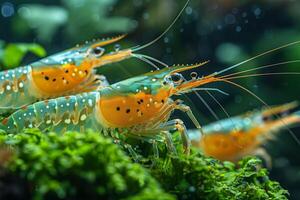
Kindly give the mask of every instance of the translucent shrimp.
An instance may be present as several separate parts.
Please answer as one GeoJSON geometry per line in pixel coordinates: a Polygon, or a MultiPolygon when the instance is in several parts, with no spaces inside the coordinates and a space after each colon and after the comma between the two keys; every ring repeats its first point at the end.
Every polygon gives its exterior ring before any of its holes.
{"type": "Polygon", "coordinates": [[[72,94],[95,90],[98,86],[106,86],[108,84],[104,76],[96,75],[94,69],[97,67],[124,59],[130,54],[128,50],[108,52],[105,52],[104,46],[111,44],[118,41],[125,36],[120,36],[115,38],[97,41],[73,48],[45,58],[26,66],[0,72],[0,112],[4,112],[10,109],[16,109],[41,99],[45,99],[72,94]]]}
{"type": "Polygon", "coordinates": [[[165,64],[156,59],[146,55],[134,53],[153,44],[165,35],[176,22],[187,6],[190,0],[187,0],[180,12],[166,30],[152,41],[141,46],[137,46],[126,49],[114,48],[114,50],[109,52],[105,51],[105,47],[118,41],[124,38],[125,35],[107,39],[90,42],[86,42],[86,44],[58,53],[26,66],[10,70],[0,72],[0,114],[12,109],[16,109],[42,99],[47,99],[61,96],[81,93],[95,90],[98,86],[104,86],[108,84],[104,76],[96,75],[94,69],[101,66],[122,61],[123,60],[134,57],[150,64],[157,69],[159,69],[152,61],[165,65],[165,64]]]}
{"type": "Polygon", "coordinates": [[[106,134],[111,134],[113,130],[117,130],[119,134],[138,138],[155,143],[163,137],[169,151],[176,154],[169,132],[171,130],[178,130],[181,134],[183,144],[184,148],[184,152],[188,154],[190,150],[190,141],[186,133],[186,129],[184,123],[179,119],[169,120],[170,116],[174,110],[178,109],[186,113],[199,131],[201,131],[201,127],[192,112],[189,106],[185,105],[181,100],[172,100],[171,97],[193,91],[193,88],[198,87],[202,83],[197,79],[185,80],[179,72],[201,66],[207,62],[190,66],[175,66],[152,72],[125,80],[103,88],[98,91],[71,96],[42,101],[21,109],[2,121],[1,128],[10,133],[16,133],[24,128],[30,128],[35,127],[43,130],[48,129],[52,131],[61,132],[72,130],[84,132],[87,128],[100,131],[106,134]]]}
{"type": "Polygon", "coordinates": [[[191,139],[193,146],[200,148],[206,155],[211,156],[224,161],[238,161],[243,157],[249,155],[259,155],[264,158],[269,166],[271,165],[271,158],[261,146],[269,140],[275,137],[274,133],[291,126],[300,123],[300,117],[299,112],[288,114],[289,111],[297,106],[297,103],[293,102],[288,104],[274,107],[260,111],[250,112],[240,116],[233,117],[223,120],[218,121],[203,127],[203,131],[207,134],[202,135],[196,130],[189,130],[188,134],[191,139]],[[280,114],[284,115],[279,119],[274,119],[274,116],[280,114]]]}

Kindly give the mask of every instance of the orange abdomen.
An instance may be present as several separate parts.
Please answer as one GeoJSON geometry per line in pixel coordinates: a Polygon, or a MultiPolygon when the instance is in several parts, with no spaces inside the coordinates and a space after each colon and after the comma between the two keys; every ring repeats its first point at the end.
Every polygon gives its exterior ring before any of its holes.
{"type": "Polygon", "coordinates": [[[102,117],[107,124],[111,127],[126,128],[131,127],[137,125],[145,124],[161,120],[164,116],[160,116],[161,111],[165,108],[167,99],[166,93],[159,93],[156,95],[147,94],[143,93],[137,93],[137,94],[125,96],[107,97],[101,98],[99,102],[99,108],[101,112],[102,117]]]}
{"type": "Polygon", "coordinates": [[[209,135],[205,135],[203,136],[198,144],[195,144],[198,146],[203,150],[206,155],[211,156],[220,160],[235,161],[241,157],[245,155],[251,154],[252,151],[259,145],[259,141],[257,140],[256,135],[251,133],[235,132],[236,133],[231,133],[227,134],[219,133],[209,135]]]}
{"type": "Polygon", "coordinates": [[[68,93],[69,91],[74,90],[88,78],[91,72],[88,65],[77,66],[69,64],[67,64],[61,67],[49,67],[33,68],[31,76],[33,81],[34,85],[42,95],[51,96],[58,96],[62,94],[68,93]]]}

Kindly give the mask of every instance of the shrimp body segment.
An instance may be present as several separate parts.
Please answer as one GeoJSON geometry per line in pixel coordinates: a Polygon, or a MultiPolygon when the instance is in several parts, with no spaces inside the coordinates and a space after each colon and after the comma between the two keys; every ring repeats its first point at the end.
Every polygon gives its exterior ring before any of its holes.
{"type": "Polygon", "coordinates": [[[125,36],[121,36],[116,38],[89,43],[82,46],[75,47],[45,58],[26,66],[0,72],[0,95],[1,99],[0,104],[0,111],[3,112],[10,109],[16,109],[34,102],[41,99],[45,99],[95,90],[100,86],[106,86],[108,84],[104,76],[96,75],[94,69],[97,67],[125,59],[130,55],[131,50],[122,50],[105,53],[104,45],[108,45],[121,39],[125,36]]]}
{"type": "Polygon", "coordinates": [[[190,147],[190,142],[183,122],[180,119],[168,120],[173,111],[177,109],[186,113],[198,129],[201,128],[190,108],[180,100],[172,101],[171,96],[181,94],[189,91],[189,85],[195,86],[194,82],[199,80],[193,80],[187,81],[177,72],[188,70],[203,65],[203,63],[192,66],[175,66],[152,72],[125,80],[106,87],[102,88],[97,91],[42,101],[33,104],[17,111],[7,118],[3,120],[0,127],[10,133],[16,133],[24,128],[31,127],[36,127],[42,130],[48,129],[52,131],[61,132],[70,130],[83,131],[87,129],[91,129],[103,132],[107,134],[112,130],[117,130],[119,133],[153,142],[163,139],[166,143],[169,150],[175,153],[175,149],[168,131],[173,130],[180,130],[185,153],[189,153],[190,147]]]}
{"type": "Polygon", "coordinates": [[[195,131],[189,131],[189,135],[191,139],[193,146],[200,148],[206,155],[214,157],[220,160],[233,161],[237,161],[243,157],[249,155],[260,155],[264,157],[268,163],[269,159],[266,152],[261,147],[266,141],[275,138],[273,133],[300,122],[300,115],[296,113],[285,115],[281,118],[271,119],[275,116],[286,113],[297,106],[296,102],[283,105],[256,112],[252,112],[239,116],[226,119],[204,126],[203,130],[206,134],[201,136],[195,131]]]}

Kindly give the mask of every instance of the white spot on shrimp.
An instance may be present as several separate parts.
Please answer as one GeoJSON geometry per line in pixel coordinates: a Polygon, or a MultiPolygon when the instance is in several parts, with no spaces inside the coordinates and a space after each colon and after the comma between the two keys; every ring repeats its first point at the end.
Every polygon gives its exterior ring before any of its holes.
{"type": "Polygon", "coordinates": [[[74,73],[72,73],[72,76],[75,77],[77,75],[74,73]]]}
{"type": "Polygon", "coordinates": [[[46,109],[49,109],[49,105],[48,106],[47,104],[46,109]]]}
{"type": "Polygon", "coordinates": [[[215,126],[214,124],[214,130],[216,131],[220,131],[221,127],[220,124],[216,124],[215,126]]]}
{"type": "Polygon", "coordinates": [[[84,121],[87,117],[84,113],[80,118],[81,121],[84,121]]]}
{"type": "Polygon", "coordinates": [[[20,117],[17,119],[21,120],[23,118],[20,117]]]}
{"type": "Polygon", "coordinates": [[[6,74],[5,77],[9,77],[9,74],[6,74]]]}
{"type": "Polygon", "coordinates": [[[29,124],[28,126],[29,128],[33,128],[33,124],[29,124]]]}
{"type": "Polygon", "coordinates": [[[84,99],[82,101],[84,104],[86,100],[84,99]]]}
{"type": "Polygon", "coordinates": [[[46,121],[46,124],[51,124],[52,121],[50,119],[46,121]]]}
{"type": "Polygon", "coordinates": [[[23,70],[23,73],[26,74],[27,72],[27,70],[23,70]]]}
{"type": "Polygon", "coordinates": [[[22,115],[25,117],[28,115],[25,113],[22,115]]]}
{"type": "Polygon", "coordinates": [[[4,76],[1,76],[1,79],[4,80],[4,76]]]}
{"type": "Polygon", "coordinates": [[[65,123],[68,124],[72,123],[71,122],[71,120],[69,119],[65,119],[65,123]]]}
{"type": "Polygon", "coordinates": [[[23,88],[24,86],[24,85],[21,81],[19,84],[19,88],[23,88]]]}
{"type": "Polygon", "coordinates": [[[93,101],[90,99],[88,99],[88,104],[91,108],[93,105],[93,101]]]}
{"type": "Polygon", "coordinates": [[[65,106],[63,104],[59,107],[63,108],[65,106]]]}
{"type": "Polygon", "coordinates": [[[150,79],[154,82],[158,80],[155,78],[150,79]]]}
{"type": "Polygon", "coordinates": [[[70,103],[66,103],[66,106],[70,106],[70,103]]]}
{"type": "Polygon", "coordinates": [[[145,90],[147,90],[149,88],[145,86],[144,89],[145,90]]]}
{"type": "Polygon", "coordinates": [[[6,90],[9,90],[7,91],[11,90],[11,86],[9,85],[7,85],[6,88],[6,90]]]}

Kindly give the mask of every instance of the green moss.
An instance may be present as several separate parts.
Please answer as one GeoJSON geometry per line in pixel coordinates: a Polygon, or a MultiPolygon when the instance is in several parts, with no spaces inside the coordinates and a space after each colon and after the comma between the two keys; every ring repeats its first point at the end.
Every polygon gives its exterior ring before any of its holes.
{"type": "Polygon", "coordinates": [[[11,145],[17,149],[10,160],[8,166],[9,172],[19,177],[28,184],[23,186],[30,190],[30,196],[34,199],[116,199],[157,199],[158,196],[162,199],[174,199],[170,194],[163,192],[156,180],[150,176],[146,169],[137,164],[132,162],[116,145],[112,144],[111,140],[105,138],[99,134],[90,132],[85,134],[75,133],[67,133],[63,135],[59,135],[52,133],[46,135],[36,131],[27,131],[17,135],[0,135],[0,141],[2,144],[11,145]]]}
{"type": "Polygon", "coordinates": [[[266,169],[261,168],[261,161],[255,158],[247,158],[239,162],[238,166],[234,165],[233,163],[227,162],[222,163],[213,159],[204,157],[200,153],[196,153],[191,156],[182,156],[178,158],[171,158],[167,161],[161,159],[159,167],[158,167],[152,171],[154,176],[159,180],[164,188],[168,191],[172,191],[172,193],[177,195],[178,199],[198,199],[199,196],[202,199],[250,199],[287,199],[287,191],[285,190],[276,182],[269,180],[266,169]]]}
{"type": "MultiPolygon", "coordinates": [[[[1,185],[10,185],[22,192],[22,199],[54,199],[81,199],[85,198],[94,199],[176,199],[203,199],[287,199],[287,192],[276,182],[270,181],[266,170],[262,168],[259,159],[246,158],[237,166],[229,162],[222,163],[210,158],[206,158],[194,150],[191,156],[180,155],[176,157],[171,157],[164,152],[164,148],[160,148],[160,157],[152,168],[146,169],[142,165],[132,162],[119,146],[112,143],[112,140],[97,133],[89,132],[84,134],[80,133],[67,133],[63,135],[47,134],[32,130],[16,135],[0,134],[0,142],[2,146],[0,150],[0,158],[10,158],[5,162],[0,162],[3,171],[0,175],[0,190],[4,191],[1,185]]],[[[17,193],[6,188],[6,194],[17,193]]]]}

